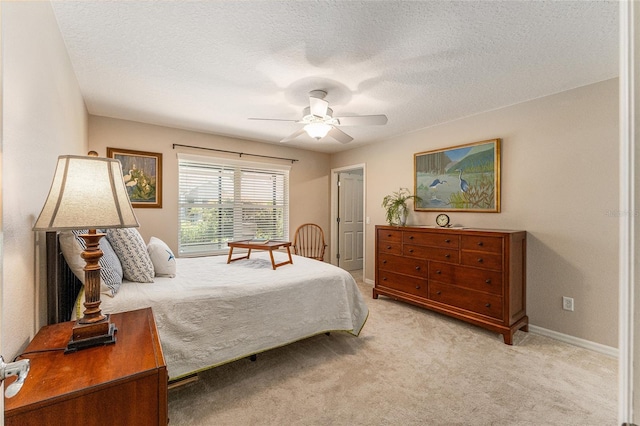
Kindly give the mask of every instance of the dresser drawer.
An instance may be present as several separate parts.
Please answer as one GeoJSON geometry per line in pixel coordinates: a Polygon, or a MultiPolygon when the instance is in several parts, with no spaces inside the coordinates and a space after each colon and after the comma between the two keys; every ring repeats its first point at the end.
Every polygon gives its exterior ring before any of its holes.
{"type": "Polygon", "coordinates": [[[398,243],[402,243],[402,231],[396,230],[382,229],[378,229],[377,232],[378,241],[383,242],[398,243]]]}
{"type": "Polygon", "coordinates": [[[378,257],[378,269],[415,276],[421,278],[427,278],[428,266],[427,261],[420,259],[397,256],[381,253],[378,257]]]}
{"type": "Polygon", "coordinates": [[[479,251],[495,253],[502,253],[502,245],[503,239],[499,237],[481,236],[469,235],[463,235],[461,238],[461,248],[464,250],[479,251]]]}
{"type": "Polygon", "coordinates": [[[429,299],[437,302],[467,310],[483,315],[498,319],[502,319],[502,298],[499,296],[465,289],[440,283],[430,282],[428,294],[429,299]]]}
{"type": "Polygon", "coordinates": [[[402,242],[380,241],[379,240],[377,248],[379,255],[385,254],[389,254],[402,255],[402,242]]]}
{"type": "Polygon", "coordinates": [[[445,263],[440,263],[432,262],[429,266],[429,270],[428,277],[429,281],[438,281],[442,283],[453,284],[459,287],[490,293],[498,295],[502,295],[503,289],[502,273],[498,271],[464,267],[445,263]]]}
{"type": "Polygon", "coordinates": [[[405,244],[420,245],[455,249],[459,248],[459,235],[449,235],[440,233],[416,232],[405,231],[403,234],[403,241],[405,244]]]}
{"type": "Polygon", "coordinates": [[[385,287],[397,290],[418,296],[427,297],[427,280],[409,276],[398,274],[392,272],[380,270],[379,273],[377,286],[385,287]]]}
{"type": "Polygon", "coordinates": [[[471,266],[490,269],[499,271],[502,270],[502,261],[503,259],[501,254],[487,253],[483,252],[479,252],[461,251],[461,265],[471,266]]]}
{"type": "Polygon", "coordinates": [[[405,244],[403,248],[403,255],[413,257],[423,258],[427,260],[436,261],[456,263],[460,262],[458,249],[449,249],[405,244]]]}

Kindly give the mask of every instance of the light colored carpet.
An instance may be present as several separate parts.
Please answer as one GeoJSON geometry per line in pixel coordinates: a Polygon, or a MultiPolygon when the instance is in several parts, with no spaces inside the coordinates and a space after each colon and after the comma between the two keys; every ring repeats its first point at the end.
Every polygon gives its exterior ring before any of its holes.
{"type": "Polygon", "coordinates": [[[256,362],[244,359],[201,373],[199,382],[169,391],[170,425],[531,425],[612,425],[616,423],[617,407],[617,359],[531,333],[516,332],[514,346],[503,345],[501,336],[450,318],[383,297],[371,299],[371,286],[362,282],[360,274],[354,274],[370,310],[369,319],[359,337],[338,333],[317,336],[260,354],[256,362]]]}

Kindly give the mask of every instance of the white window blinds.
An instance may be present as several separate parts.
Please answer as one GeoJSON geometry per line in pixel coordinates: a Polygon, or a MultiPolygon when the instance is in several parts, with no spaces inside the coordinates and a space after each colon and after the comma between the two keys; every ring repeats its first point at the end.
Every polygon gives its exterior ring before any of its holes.
{"type": "Polygon", "coordinates": [[[289,170],[275,165],[253,163],[205,157],[195,157],[180,155],[178,159],[179,171],[179,254],[184,255],[218,254],[227,251],[227,242],[241,239],[262,238],[288,240],[289,186],[288,180],[289,170]]]}

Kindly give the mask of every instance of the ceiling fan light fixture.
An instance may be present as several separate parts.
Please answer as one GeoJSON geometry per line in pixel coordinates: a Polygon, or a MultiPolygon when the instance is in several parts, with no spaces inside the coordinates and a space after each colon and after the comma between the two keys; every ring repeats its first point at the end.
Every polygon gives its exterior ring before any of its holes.
{"type": "Polygon", "coordinates": [[[249,118],[253,120],[288,121],[293,121],[303,126],[290,135],[281,140],[280,142],[289,142],[305,133],[314,139],[319,140],[327,136],[341,143],[345,144],[350,142],[354,139],[338,127],[341,126],[376,125],[384,125],[388,121],[386,115],[381,114],[375,115],[361,115],[338,117],[333,117],[333,110],[329,107],[328,102],[324,99],[326,92],[322,90],[309,92],[309,105],[303,109],[302,119],[298,120],[266,118],[249,118]]]}
{"type": "Polygon", "coordinates": [[[332,126],[326,123],[320,122],[310,123],[304,126],[304,129],[309,136],[318,140],[326,136],[330,130],[331,130],[332,126]]]}

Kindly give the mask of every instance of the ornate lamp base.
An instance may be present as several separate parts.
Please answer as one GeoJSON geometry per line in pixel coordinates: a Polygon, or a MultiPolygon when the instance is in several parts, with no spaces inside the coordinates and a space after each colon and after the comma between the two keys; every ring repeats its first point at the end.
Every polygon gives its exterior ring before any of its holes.
{"type": "Polygon", "coordinates": [[[64,353],[69,353],[88,348],[116,343],[115,331],[117,331],[115,325],[110,323],[108,315],[102,314],[100,307],[100,268],[99,261],[103,254],[99,247],[99,241],[105,234],[97,233],[95,229],[90,229],[87,234],[78,235],[84,240],[86,249],[82,252],[81,256],[85,261],[85,299],[83,316],[77,320],[72,330],[72,336],[64,353]]]}
{"type": "Polygon", "coordinates": [[[92,347],[113,344],[117,343],[115,333],[118,331],[114,324],[109,322],[109,315],[105,315],[106,319],[98,323],[88,324],[82,324],[78,322],[74,325],[72,332],[72,336],[65,351],[65,354],[92,347]]]}

